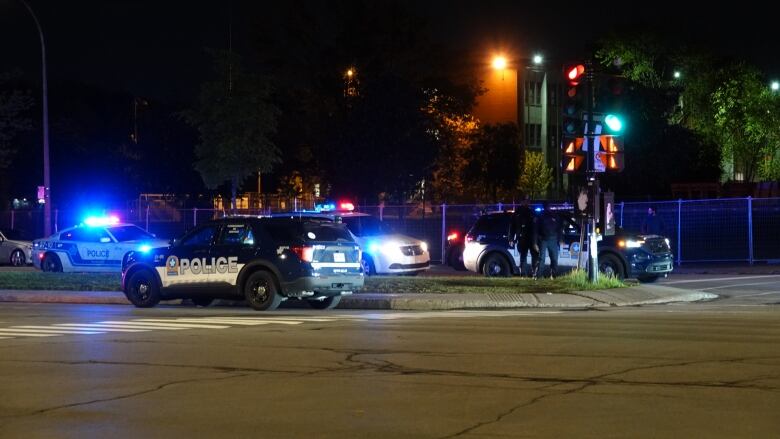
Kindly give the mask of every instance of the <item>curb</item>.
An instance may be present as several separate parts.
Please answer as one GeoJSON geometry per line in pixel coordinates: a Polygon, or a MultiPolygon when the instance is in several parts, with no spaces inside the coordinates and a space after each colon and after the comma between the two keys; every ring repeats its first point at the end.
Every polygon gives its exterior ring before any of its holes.
{"type": "MultiPolygon", "coordinates": [[[[609,290],[603,290],[557,294],[504,293],[500,294],[396,294],[362,293],[343,297],[338,309],[387,310],[446,310],[469,309],[545,308],[576,309],[627,306],[636,306],[677,302],[691,302],[716,299],[717,294],[685,290],[662,286],[642,286],[609,290]]],[[[0,290],[0,302],[37,303],[104,304],[131,305],[122,292],[110,291],[56,291],[0,290]]],[[[163,302],[172,306],[190,302],[178,299],[163,302]]],[[[216,304],[234,306],[240,302],[229,300],[221,300],[216,304]]]]}

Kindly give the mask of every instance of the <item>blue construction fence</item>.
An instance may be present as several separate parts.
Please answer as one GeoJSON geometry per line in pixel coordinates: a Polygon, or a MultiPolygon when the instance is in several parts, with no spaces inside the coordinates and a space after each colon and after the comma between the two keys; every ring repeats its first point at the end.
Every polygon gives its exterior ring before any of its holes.
{"type": "MultiPolygon", "coordinates": [[[[627,231],[639,232],[649,207],[654,207],[665,226],[665,236],[669,237],[677,264],[697,262],[780,262],[780,198],[736,198],[728,199],[688,200],[617,203],[615,214],[618,225],[627,231]]],[[[398,232],[428,241],[432,261],[442,261],[447,235],[452,233],[465,234],[483,211],[514,210],[514,204],[455,205],[418,203],[413,205],[356,206],[356,210],[377,216],[398,232]]],[[[144,208],[146,209],[114,210],[107,212],[119,216],[123,221],[133,223],[164,239],[176,237],[193,227],[208,220],[222,217],[229,213],[224,210],[204,209],[144,208]]],[[[35,239],[43,236],[42,210],[15,210],[0,213],[0,231],[15,230],[12,234],[22,239],[35,239]]],[[[82,221],[78,212],[53,210],[55,231],[75,225],[82,221]]],[[[239,210],[234,213],[245,215],[266,215],[270,210],[239,210]]]]}

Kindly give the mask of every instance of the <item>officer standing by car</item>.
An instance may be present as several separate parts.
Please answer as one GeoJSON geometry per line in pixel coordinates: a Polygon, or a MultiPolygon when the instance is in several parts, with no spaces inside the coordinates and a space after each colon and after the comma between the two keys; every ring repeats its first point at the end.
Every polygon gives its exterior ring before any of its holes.
{"type": "Polygon", "coordinates": [[[552,278],[556,276],[558,265],[559,246],[563,239],[563,221],[559,215],[551,210],[547,201],[543,202],[543,212],[537,221],[537,240],[539,248],[539,265],[541,266],[534,270],[534,279],[541,273],[543,276],[545,256],[548,253],[550,260],[550,277],[552,278]]]}
{"type": "Polygon", "coordinates": [[[512,230],[510,239],[515,242],[520,259],[520,263],[519,267],[521,276],[534,273],[534,268],[538,266],[539,250],[535,242],[536,235],[534,214],[529,206],[529,200],[527,196],[522,199],[520,206],[516,210],[513,217],[512,230]],[[527,258],[529,251],[531,255],[531,266],[529,271],[527,268],[527,258]]]}

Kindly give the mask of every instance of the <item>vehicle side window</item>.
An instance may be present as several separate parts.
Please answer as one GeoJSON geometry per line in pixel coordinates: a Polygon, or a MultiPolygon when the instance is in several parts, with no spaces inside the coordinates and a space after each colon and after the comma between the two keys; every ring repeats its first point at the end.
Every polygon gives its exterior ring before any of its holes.
{"type": "Polygon", "coordinates": [[[194,231],[183,239],[179,245],[184,246],[210,246],[218,227],[217,225],[208,225],[194,231]]]}
{"type": "Polygon", "coordinates": [[[219,243],[222,245],[245,245],[249,246],[254,245],[255,241],[251,227],[245,224],[227,224],[223,229],[219,243]]]}
{"type": "Polygon", "coordinates": [[[66,241],[72,241],[94,243],[109,243],[113,241],[103,228],[81,228],[81,227],[62,233],[59,239],[66,241]]]}
{"type": "Polygon", "coordinates": [[[508,216],[500,215],[488,215],[480,218],[474,227],[474,233],[489,235],[506,235],[509,231],[510,222],[508,216]]]}

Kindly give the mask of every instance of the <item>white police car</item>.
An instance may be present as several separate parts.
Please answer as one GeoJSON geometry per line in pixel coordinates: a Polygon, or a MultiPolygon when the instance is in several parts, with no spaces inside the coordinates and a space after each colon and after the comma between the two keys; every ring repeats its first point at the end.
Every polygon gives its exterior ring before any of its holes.
{"type": "Polygon", "coordinates": [[[323,217],[331,220],[343,222],[347,227],[362,250],[361,262],[365,275],[384,274],[394,274],[415,275],[430,268],[430,254],[426,242],[406,235],[395,233],[388,224],[369,214],[353,211],[354,207],[351,203],[340,203],[337,210],[334,204],[319,206],[316,212],[293,212],[274,214],[274,216],[306,216],[323,217]]]}
{"type": "Polygon", "coordinates": [[[124,258],[132,251],[148,251],[155,247],[168,247],[168,242],[157,238],[134,224],[121,223],[116,216],[109,217],[89,217],[81,225],[63,230],[48,237],[33,241],[32,258],[34,266],[48,272],[120,272],[124,258]]]}

